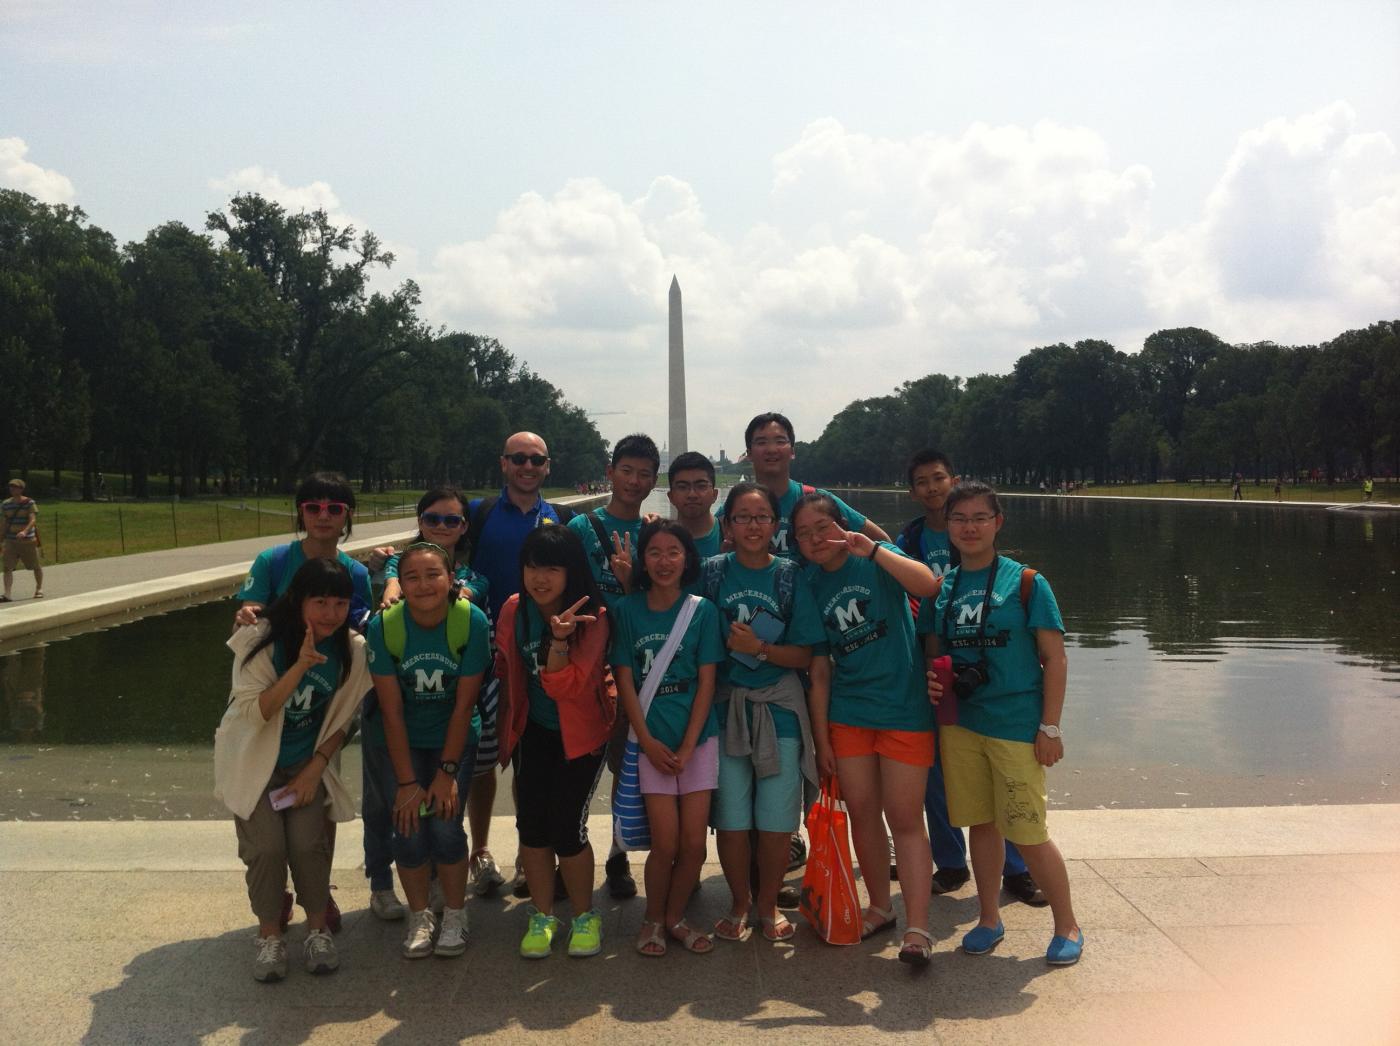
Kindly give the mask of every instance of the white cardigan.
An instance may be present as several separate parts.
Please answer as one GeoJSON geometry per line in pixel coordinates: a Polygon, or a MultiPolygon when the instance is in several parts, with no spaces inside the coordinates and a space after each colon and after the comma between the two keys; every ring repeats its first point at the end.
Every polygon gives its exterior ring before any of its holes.
{"type": "MultiPolygon", "coordinates": [[[[271,643],[245,662],[246,655],[269,630],[266,620],[253,625],[239,628],[226,643],[234,655],[230,700],[214,739],[214,793],[236,816],[248,820],[260,799],[275,768],[280,745],[284,713],[279,707],[270,719],[263,719],[258,697],[280,678],[273,664],[271,643]]],[[[348,728],[365,694],[373,687],[368,673],[364,637],[350,634],[351,663],[346,679],[332,696],[316,742],[318,747],[335,732],[348,728]]],[[[330,815],[335,822],[353,820],[356,806],[338,773],[338,757],[322,772],[330,815]]]]}

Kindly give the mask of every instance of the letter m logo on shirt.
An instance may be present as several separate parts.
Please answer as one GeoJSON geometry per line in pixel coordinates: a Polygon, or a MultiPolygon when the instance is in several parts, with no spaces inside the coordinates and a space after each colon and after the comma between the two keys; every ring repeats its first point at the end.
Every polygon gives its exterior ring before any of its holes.
{"type": "Polygon", "coordinates": [[[982,612],[982,602],[970,603],[959,608],[956,626],[962,626],[970,624],[975,626],[980,623],[982,612]]]}
{"type": "Polygon", "coordinates": [[[308,685],[293,692],[287,703],[287,707],[309,712],[312,706],[314,685],[308,685]]]}
{"type": "Polygon", "coordinates": [[[421,668],[415,670],[416,676],[415,691],[420,692],[444,692],[444,670],[440,668],[429,672],[421,668]]]}
{"type": "Polygon", "coordinates": [[[834,608],[834,619],[838,629],[842,632],[846,631],[854,624],[861,624],[866,621],[859,605],[861,601],[853,597],[844,607],[838,606],[834,608]]]}

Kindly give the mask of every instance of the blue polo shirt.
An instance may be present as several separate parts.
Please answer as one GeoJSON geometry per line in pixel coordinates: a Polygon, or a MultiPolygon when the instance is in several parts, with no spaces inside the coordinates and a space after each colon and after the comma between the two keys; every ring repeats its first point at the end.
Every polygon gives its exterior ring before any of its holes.
{"type": "MultiPolygon", "coordinates": [[[[489,585],[489,612],[491,620],[495,621],[504,602],[519,590],[520,579],[519,556],[526,535],[544,520],[559,523],[555,510],[537,495],[535,506],[523,513],[509,498],[503,486],[496,504],[485,521],[477,547],[472,551],[471,567],[487,578],[489,585]]],[[[468,518],[474,515],[482,499],[472,499],[468,507],[468,518]]]]}

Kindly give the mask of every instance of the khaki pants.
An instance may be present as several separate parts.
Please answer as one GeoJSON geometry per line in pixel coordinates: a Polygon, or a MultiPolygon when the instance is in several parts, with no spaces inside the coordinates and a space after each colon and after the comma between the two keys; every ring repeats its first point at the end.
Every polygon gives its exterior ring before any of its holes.
{"type": "Polygon", "coordinates": [[[7,539],[3,543],[3,570],[8,571],[13,571],[17,564],[22,564],[24,568],[32,572],[39,568],[39,556],[37,542],[7,539]]]}
{"type": "Polygon", "coordinates": [[[263,923],[275,923],[280,915],[289,866],[299,903],[308,912],[322,913],[328,905],[332,855],[326,835],[326,792],[323,784],[319,786],[315,798],[308,806],[277,811],[271,807],[267,794],[285,786],[305,766],[305,762],[290,767],[275,769],[250,818],[246,820],[234,817],[240,857],[247,869],[245,877],[250,903],[255,916],[263,923]]]}

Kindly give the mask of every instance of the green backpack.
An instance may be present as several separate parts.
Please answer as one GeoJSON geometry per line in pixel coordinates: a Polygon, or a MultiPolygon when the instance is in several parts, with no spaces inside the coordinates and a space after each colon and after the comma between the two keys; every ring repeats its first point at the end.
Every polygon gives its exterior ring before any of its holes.
{"type": "MultiPolygon", "coordinates": [[[[381,614],[386,648],[397,664],[402,662],[406,646],[407,635],[405,602],[400,601],[385,609],[381,614]]],[[[472,605],[469,600],[459,600],[450,604],[446,621],[448,645],[459,660],[469,641],[471,631],[472,605]]]]}

